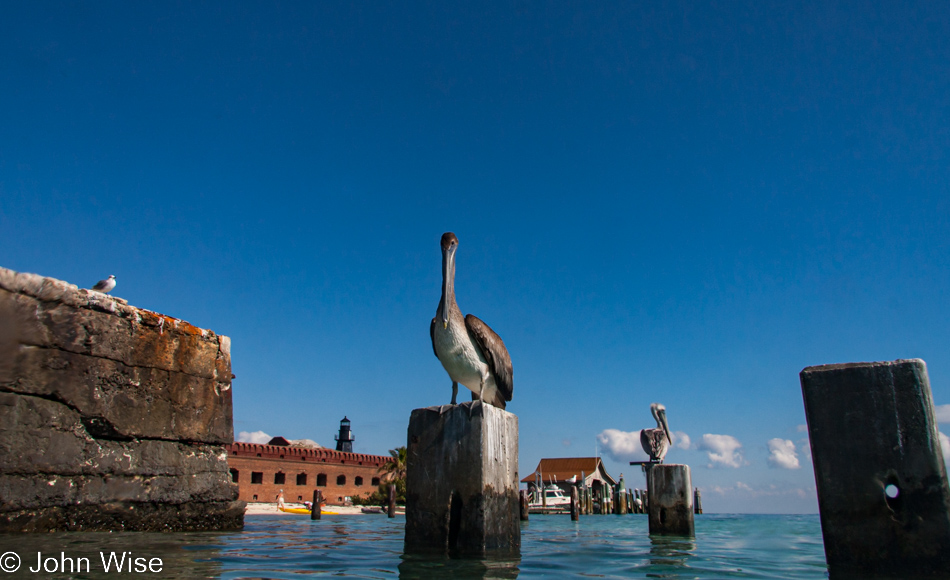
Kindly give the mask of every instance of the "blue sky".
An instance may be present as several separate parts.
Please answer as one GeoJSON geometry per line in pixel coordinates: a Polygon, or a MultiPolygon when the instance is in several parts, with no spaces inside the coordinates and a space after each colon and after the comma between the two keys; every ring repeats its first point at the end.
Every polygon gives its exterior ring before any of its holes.
{"type": "MultiPolygon", "coordinates": [[[[936,404],[950,404],[950,98],[950,5],[877,3],[644,3],[440,2],[397,5],[354,3],[4,2],[0,12],[0,266],[88,285],[115,273],[118,297],[232,337],[235,430],[310,439],[329,445],[343,415],[352,419],[357,451],[378,454],[403,443],[411,409],[448,402],[452,385],[432,351],[427,330],[440,296],[439,237],[447,230],[459,235],[456,296],[463,312],[477,314],[503,337],[513,358],[522,476],[543,457],[604,455],[608,471],[642,487],[623,442],[651,423],[649,403],[665,403],[672,429],[687,434],[667,460],[689,463],[708,512],[817,512],[798,371],[815,364],[919,357],[927,361],[936,404]]],[[[950,423],[950,405],[938,412],[950,423]]]]}

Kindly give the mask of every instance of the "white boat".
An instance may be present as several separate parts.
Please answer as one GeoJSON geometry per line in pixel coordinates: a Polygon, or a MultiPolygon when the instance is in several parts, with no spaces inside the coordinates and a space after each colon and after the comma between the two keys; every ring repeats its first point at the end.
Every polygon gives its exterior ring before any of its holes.
{"type": "Polygon", "coordinates": [[[542,496],[536,491],[532,493],[529,503],[529,508],[570,509],[571,498],[561,489],[555,485],[548,485],[543,490],[544,496],[542,502],[542,496]]]}

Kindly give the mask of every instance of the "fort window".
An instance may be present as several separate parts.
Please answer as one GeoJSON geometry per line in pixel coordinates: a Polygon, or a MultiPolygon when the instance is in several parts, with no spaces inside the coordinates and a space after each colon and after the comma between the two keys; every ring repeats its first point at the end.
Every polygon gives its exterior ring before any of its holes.
{"type": "Polygon", "coordinates": [[[372,485],[375,486],[379,486],[380,482],[380,478],[379,477],[376,477],[372,478],[372,485]]]}
{"type": "Polygon", "coordinates": [[[239,471],[236,469],[231,468],[233,469],[230,469],[231,481],[234,483],[238,483],[239,479],[239,471]]]}
{"type": "Polygon", "coordinates": [[[302,496],[297,495],[299,496],[297,496],[297,501],[300,502],[302,501],[302,496]]]}
{"type": "Polygon", "coordinates": [[[254,484],[262,484],[263,480],[263,473],[261,472],[252,472],[251,477],[251,483],[254,484]]]}
{"type": "Polygon", "coordinates": [[[363,478],[359,476],[357,476],[354,481],[354,484],[357,486],[362,486],[363,484],[363,478]]]}
{"type": "Polygon", "coordinates": [[[254,494],[256,495],[253,495],[253,501],[257,501],[258,499],[258,495],[254,494]]]}
{"type": "Polygon", "coordinates": [[[317,486],[319,487],[323,487],[327,486],[327,475],[325,474],[319,474],[317,477],[317,486]]]}
{"type": "Polygon", "coordinates": [[[301,473],[296,476],[296,485],[300,486],[305,485],[307,485],[307,474],[303,473],[301,473]]]}
{"type": "Polygon", "coordinates": [[[336,482],[338,486],[341,486],[346,485],[346,476],[344,475],[339,475],[337,478],[336,482]]]}
{"type": "Polygon", "coordinates": [[[285,483],[285,474],[281,472],[277,472],[274,476],[274,484],[279,484],[281,485],[285,483]]]}

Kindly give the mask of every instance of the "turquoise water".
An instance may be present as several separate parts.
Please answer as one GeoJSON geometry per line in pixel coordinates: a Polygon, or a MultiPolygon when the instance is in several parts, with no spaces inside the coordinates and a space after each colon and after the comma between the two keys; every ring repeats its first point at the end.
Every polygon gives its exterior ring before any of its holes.
{"type": "Polygon", "coordinates": [[[522,551],[520,559],[484,560],[409,557],[402,554],[405,518],[390,519],[384,516],[326,516],[315,522],[306,517],[270,516],[248,516],[243,533],[184,533],[170,534],[98,533],[0,535],[0,553],[14,552],[22,559],[19,571],[0,578],[116,578],[114,563],[109,574],[103,571],[102,555],[131,553],[126,557],[142,566],[161,560],[162,572],[122,573],[126,577],[187,578],[269,578],[292,579],[337,576],[352,578],[551,578],[562,577],[708,579],[744,578],[827,579],[818,515],[707,515],[696,516],[696,538],[691,539],[648,536],[646,515],[588,516],[575,523],[564,515],[534,516],[522,528],[522,551]],[[89,573],[61,571],[82,556],[88,559],[89,573]],[[43,555],[38,573],[29,571],[37,568],[37,551],[43,555]]]}

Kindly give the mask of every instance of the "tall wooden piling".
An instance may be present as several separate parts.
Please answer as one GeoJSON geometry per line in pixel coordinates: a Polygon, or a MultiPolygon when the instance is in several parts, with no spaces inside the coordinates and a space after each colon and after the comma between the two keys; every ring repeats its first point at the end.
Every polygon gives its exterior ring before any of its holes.
{"type": "Polygon", "coordinates": [[[396,488],[395,484],[390,484],[388,487],[388,508],[387,513],[389,518],[395,518],[396,496],[396,488]]]}
{"type": "Polygon", "coordinates": [[[804,368],[800,375],[815,473],[825,553],[831,577],[947,577],[950,566],[950,490],[939,442],[926,364],[920,359],[886,362],[838,364],[804,368]]]}
{"type": "Polygon", "coordinates": [[[530,503],[528,490],[520,490],[520,521],[529,521],[529,503],[530,503]]]}
{"type": "Polygon", "coordinates": [[[311,512],[311,520],[320,520],[322,515],[322,510],[321,506],[322,500],[322,494],[321,490],[314,490],[313,494],[311,512]]]}
{"type": "Polygon", "coordinates": [[[687,465],[669,464],[656,464],[648,467],[647,474],[649,526],[649,534],[691,536],[695,535],[690,469],[687,465]]]}
{"type": "Polygon", "coordinates": [[[445,553],[474,556],[520,554],[520,522],[518,468],[518,417],[494,406],[475,401],[448,407],[433,407],[412,410],[408,432],[405,549],[407,553],[445,553]]]}
{"type": "Polygon", "coordinates": [[[571,486],[571,500],[570,507],[571,519],[575,521],[579,520],[580,511],[578,490],[576,486],[571,486]]]}
{"type": "Polygon", "coordinates": [[[694,494],[694,514],[701,514],[703,513],[701,501],[701,493],[699,489],[695,487],[694,494]]]}

